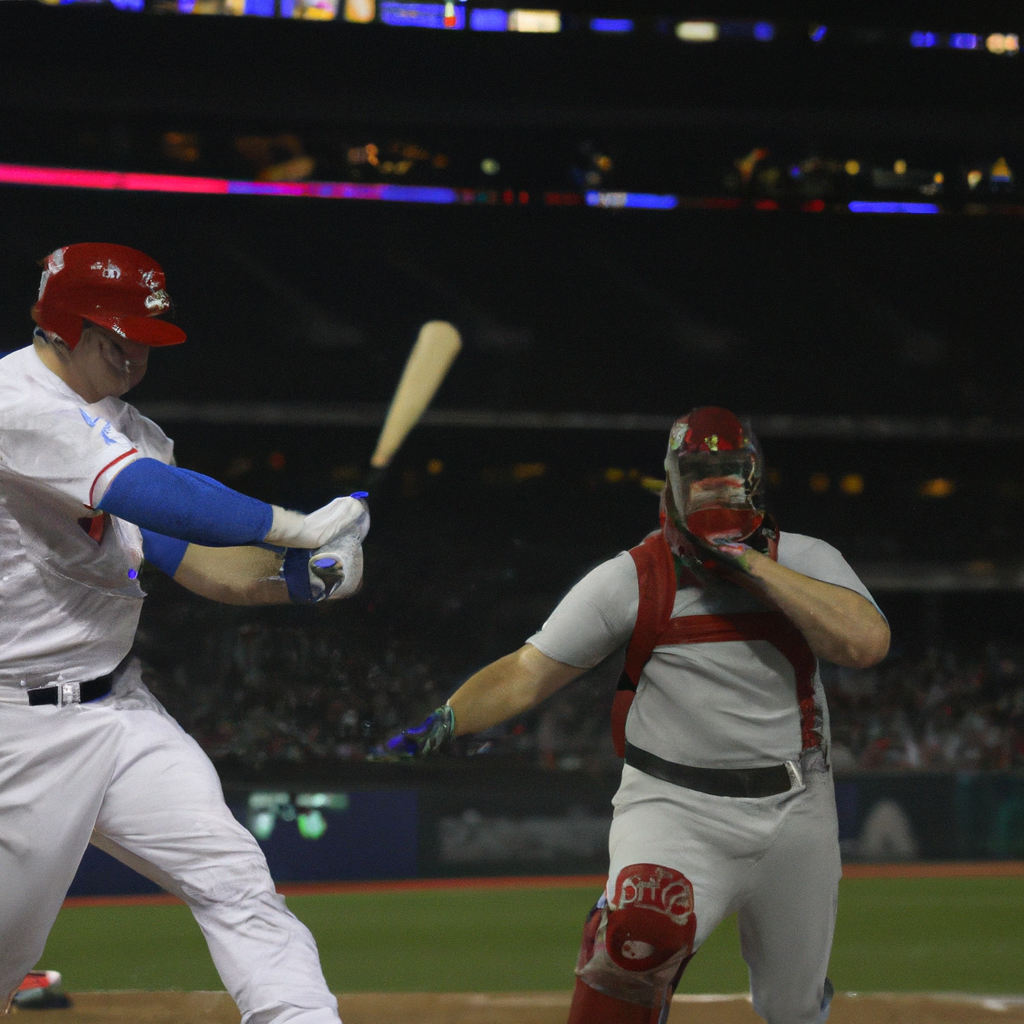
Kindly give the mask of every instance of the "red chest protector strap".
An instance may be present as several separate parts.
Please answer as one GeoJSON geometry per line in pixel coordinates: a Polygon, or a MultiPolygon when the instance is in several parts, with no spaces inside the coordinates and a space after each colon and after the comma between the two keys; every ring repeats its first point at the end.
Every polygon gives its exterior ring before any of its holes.
{"type": "Polygon", "coordinates": [[[624,670],[620,678],[612,709],[612,736],[617,756],[625,756],[625,723],[643,668],[657,645],[657,638],[670,623],[677,587],[677,579],[671,552],[661,530],[650,534],[638,545],[628,551],[636,566],[639,588],[639,603],[636,623],[627,650],[624,670]]]}
{"type": "Polygon", "coordinates": [[[612,710],[612,735],[617,755],[624,756],[626,718],[644,666],[657,646],[713,642],[761,640],[769,642],[787,658],[794,670],[800,715],[802,748],[809,749],[819,745],[821,740],[815,728],[813,677],[817,661],[805,638],[783,613],[776,611],[697,616],[671,617],[677,586],[675,569],[668,545],[660,531],[652,534],[629,552],[636,566],[639,586],[639,604],[636,624],[627,651],[624,670],[619,682],[612,710]]]}

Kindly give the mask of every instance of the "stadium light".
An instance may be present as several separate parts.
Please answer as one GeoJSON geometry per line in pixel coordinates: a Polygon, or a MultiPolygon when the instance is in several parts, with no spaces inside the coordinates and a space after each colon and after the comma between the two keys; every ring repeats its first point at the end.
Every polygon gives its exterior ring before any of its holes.
{"type": "Polygon", "coordinates": [[[719,26],[716,22],[700,21],[687,21],[677,24],[675,32],[678,38],[686,42],[715,42],[719,37],[719,26]]]}
{"type": "Polygon", "coordinates": [[[509,12],[508,25],[508,31],[524,33],[557,33],[561,31],[561,15],[559,11],[551,10],[533,10],[517,9],[509,12]]]}

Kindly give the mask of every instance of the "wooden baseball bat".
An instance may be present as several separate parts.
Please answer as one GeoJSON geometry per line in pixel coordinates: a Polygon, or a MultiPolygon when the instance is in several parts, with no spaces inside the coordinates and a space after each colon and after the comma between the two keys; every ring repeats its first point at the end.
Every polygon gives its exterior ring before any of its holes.
{"type": "Polygon", "coordinates": [[[444,321],[429,321],[422,326],[407,360],[390,406],[374,452],[370,460],[371,471],[385,469],[409,433],[419,420],[445,377],[462,344],[459,332],[452,324],[444,321]]]}

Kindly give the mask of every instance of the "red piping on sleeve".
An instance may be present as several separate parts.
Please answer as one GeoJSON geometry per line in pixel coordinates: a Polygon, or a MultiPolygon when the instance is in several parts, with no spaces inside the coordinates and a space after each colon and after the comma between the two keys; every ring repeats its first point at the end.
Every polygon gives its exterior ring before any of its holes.
{"type": "Polygon", "coordinates": [[[100,477],[116,464],[131,455],[139,452],[134,447],[120,455],[105,466],[96,474],[89,491],[89,508],[94,508],[93,500],[95,487],[100,477]]]}

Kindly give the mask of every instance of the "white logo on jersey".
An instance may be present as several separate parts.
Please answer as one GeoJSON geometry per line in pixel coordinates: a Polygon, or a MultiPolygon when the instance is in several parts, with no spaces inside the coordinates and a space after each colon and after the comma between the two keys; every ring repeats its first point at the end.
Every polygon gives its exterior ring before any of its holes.
{"type": "Polygon", "coordinates": [[[87,414],[84,409],[79,409],[82,418],[91,429],[101,422],[100,435],[105,444],[110,445],[123,444],[127,445],[130,444],[125,436],[117,431],[109,421],[102,420],[98,417],[92,417],[87,414]]]}

